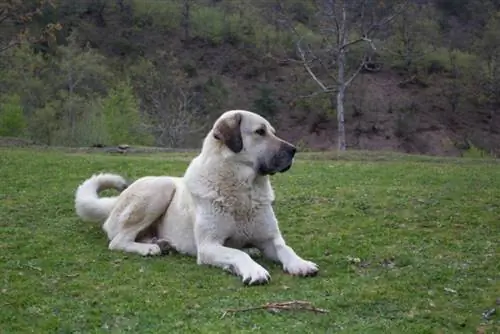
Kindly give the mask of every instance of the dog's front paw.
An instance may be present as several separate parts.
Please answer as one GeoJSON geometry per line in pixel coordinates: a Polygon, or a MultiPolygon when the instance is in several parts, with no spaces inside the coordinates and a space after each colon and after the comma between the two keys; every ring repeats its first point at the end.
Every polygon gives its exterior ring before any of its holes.
{"type": "Polygon", "coordinates": [[[163,252],[158,244],[141,244],[140,254],[143,256],[154,256],[159,255],[163,252]]]}
{"type": "Polygon", "coordinates": [[[313,262],[301,259],[296,259],[283,267],[284,271],[292,275],[297,276],[313,276],[317,275],[319,269],[318,268],[317,264],[313,263],[313,262]]]}
{"type": "Polygon", "coordinates": [[[175,249],[167,240],[154,237],[151,242],[154,244],[157,244],[160,248],[162,256],[163,255],[167,255],[175,251],[175,249]]]}
{"type": "Polygon", "coordinates": [[[270,275],[266,269],[259,265],[260,264],[255,263],[251,268],[243,268],[240,273],[243,283],[247,285],[253,285],[264,284],[268,283],[270,279],[270,275]]]}

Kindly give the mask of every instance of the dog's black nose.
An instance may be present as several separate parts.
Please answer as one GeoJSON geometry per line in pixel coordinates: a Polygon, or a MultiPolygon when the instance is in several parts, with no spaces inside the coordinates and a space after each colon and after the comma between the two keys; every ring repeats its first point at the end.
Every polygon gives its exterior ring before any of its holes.
{"type": "Polygon", "coordinates": [[[290,144],[288,144],[287,151],[290,156],[291,157],[293,158],[297,151],[297,148],[294,146],[290,144]]]}

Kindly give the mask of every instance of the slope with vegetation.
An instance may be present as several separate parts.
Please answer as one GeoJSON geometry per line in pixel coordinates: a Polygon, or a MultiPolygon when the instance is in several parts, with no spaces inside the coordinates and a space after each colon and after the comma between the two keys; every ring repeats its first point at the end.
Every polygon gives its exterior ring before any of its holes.
{"type": "Polygon", "coordinates": [[[10,0],[0,5],[0,136],[27,138],[39,144],[64,146],[113,145],[121,143],[175,147],[198,147],[212,120],[223,110],[233,108],[251,109],[275,120],[285,136],[305,149],[330,149],[339,145],[339,124],[345,124],[347,148],[394,150],[439,155],[459,155],[466,151],[496,154],[500,152],[500,86],[499,82],[500,36],[500,2],[496,0],[391,0],[347,2],[344,7],[327,7],[323,1],[174,0],[170,1],[136,0],[10,0]],[[352,77],[341,106],[336,99],[343,80],[352,77]],[[339,36],[345,39],[347,46],[339,45],[339,36]],[[345,78],[339,77],[341,66],[345,69],[345,78]]]}

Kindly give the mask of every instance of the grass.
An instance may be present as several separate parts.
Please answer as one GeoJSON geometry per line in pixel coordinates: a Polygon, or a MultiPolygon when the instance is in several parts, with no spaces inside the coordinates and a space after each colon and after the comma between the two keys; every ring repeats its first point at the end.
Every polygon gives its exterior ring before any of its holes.
{"type": "Polygon", "coordinates": [[[135,156],[116,156],[41,150],[0,148],[0,272],[0,326],[2,333],[28,332],[45,333],[99,333],[103,332],[166,333],[174,332],[215,333],[273,332],[286,333],[463,333],[500,333],[500,317],[498,313],[485,321],[481,313],[495,307],[496,299],[500,297],[500,222],[500,167],[494,160],[470,159],[418,158],[387,153],[369,156],[361,154],[346,155],[304,154],[289,172],[273,177],[277,198],[275,207],[285,239],[302,256],[320,264],[320,275],[313,278],[295,278],[284,274],[279,266],[257,259],[270,270],[272,281],[267,286],[244,287],[239,279],[215,268],[198,266],[193,258],[178,255],[150,258],[108,251],[106,239],[99,226],[82,222],[76,217],[73,207],[73,193],[78,184],[94,172],[105,171],[119,172],[130,178],[153,174],[181,175],[189,162],[189,154],[154,154],[135,156]],[[247,307],[288,300],[308,300],[318,307],[330,310],[328,315],[289,310],[276,313],[259,310],[220,317],[225,309],[247,307]]]}

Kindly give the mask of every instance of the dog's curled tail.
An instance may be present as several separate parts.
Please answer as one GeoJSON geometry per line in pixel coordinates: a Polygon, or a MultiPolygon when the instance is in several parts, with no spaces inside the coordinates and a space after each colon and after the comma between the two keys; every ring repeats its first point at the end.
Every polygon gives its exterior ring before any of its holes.
{"type": "Polygon", "coordinates": [[[128,183],[122,176],[108,173],[103,173],[99,174],[96,174],[86,180],[77,188],[75,196],[75,207],[77,215],[84,221],[103,222],[107,219],[117,200],[118,196],[110,197],[99,197],[99,192],[104,190],[113,188],[121,192],[128,187],[128,183]]]}

